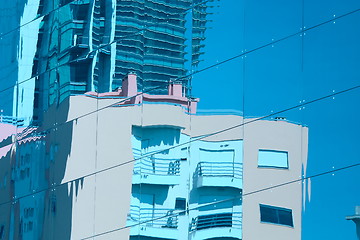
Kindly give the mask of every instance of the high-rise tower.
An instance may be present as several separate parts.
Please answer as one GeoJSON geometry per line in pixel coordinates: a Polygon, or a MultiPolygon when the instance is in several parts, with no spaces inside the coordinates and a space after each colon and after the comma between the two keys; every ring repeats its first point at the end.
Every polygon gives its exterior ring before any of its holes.
{"type": "Polygon", "coordinates": [[[186,32],[185,23],[185,18],[188,9],[191,4],[190,0],[169,1],[165,0],[148,1],[150,0],[130,1],[117,1],[116,12],[116,33],[115,39],[117,40],[116,49],[116,68],[114,80],[114,86],[117,86],[124,76],[130,71],[136,72],[142,82],[145,91],[150,88],[159,87],[163,91],[167,90],[165,84],[171,79],[184,76],[186,72],[184,65],[185,61],[185,36],[186,32]],[[160,87],[164,84],[164,88],[160,87]]]}
{"type": "MultiPolygon", "coordinates": [[[[40,0],[39,15],[46,14],[40,25],[36,55],[34,59],[33,75],[36,80],[36,87],[35,100],[36,108],[34,112],[35,118],[41,121],[41,113],[54,103],[59,103],[72,94],[82,94],[88,91],[107,92],[117,89],[126,75],[130,72],[135,73],[138,77],[138,88],[151,94],[166,93],[169,81],[184,77],[187,73],[189,66],[197,66],[201,49],[201,43],[205,30],[208,1],[204,3],[187,0],[170,1],[166,0],[120,0],[99,0],[65,1],[56,0],[55,3],[40,0]]],[[[183,87],[187,86],[187,80],[182,80],[183,87]]]]}

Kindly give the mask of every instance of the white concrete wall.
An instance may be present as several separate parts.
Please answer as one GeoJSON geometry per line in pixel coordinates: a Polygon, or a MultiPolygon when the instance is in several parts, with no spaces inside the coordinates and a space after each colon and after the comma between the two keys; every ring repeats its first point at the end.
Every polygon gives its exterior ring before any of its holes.
{"type": "Polygon", "coordinates": [[[301,178],[303,163],[305,163],[307,158],[307,147],[303,146],[307,141],[307,128],[297,125],[281,121],[276,122],[272,121],[258,121],[244,126],[244,159],[243,222],[243,240],[260,239],[282,239],[286,240],[291,239],[301,239],[302,190],[302,181],[254,193],[252,192],[271,187],[301,178]],[[292,209],[294,227],[283,226],[260,222],[260,213],[259,204],[262,204],[292,209]],[[258,149],[267,149],[284,151],[288,152],[289,169],[263,168],[258,167],[258,149]]]}
{"type": "MultiPolygon", "coordinates": [[[[134,158],[132,148],[132,126],[154,128],[158,127],[176,129],[182,133],[180,141],[170,144],[163,144],[151,150],[163,149],[188,140],[190,136],[194,138],[239,125],[235,128],[190,144],[190,157],[185,161],[181,161],[181,180],[179,185],[150,187],[143,184],[141,193],[151,194],[153,191],[157,192],[156,198],[163,199],[155,206],[169,208],[174,207],[176,197],[181,197],[188,195],[187,199],[191,201],[191,207],[196,206],[198,199],[195,192],[190,193],[192,183],[190,175],[194,172],[199,158],[198,154],[199,148],[221,143],[236,144],[232,148],[243,162],[244,166],[243,193],[247,193],[299,178],[302,173],[302,164],[306,163],[307,149],[307,129],[297,125],[279,121],[258,121],[242,127],[243,118],[239,116],[196,116],[186,114],[181,107],[161,104],[146,104],[141,106],[111,107],[72,122],[70,139],[59,127],[56,136],[59,146],[59,152],[71,138],[70,152],[67,157],[62,183],[64,182],[121,164],[123,165],[86,178],[77,186],[65,186],[71,199],[71,237],[77,239],[120,228],[125,226],[131,203],[136,203],[132,195],[133,162],[126,163],[134,158]],[[258,169],[257,164],[258,148],[265,149],[289,151],[289,169],[258,169]]],[[[242,203],[243,217],[243,239],[301,239],[301,216],[302,186],[300,182],[283,187],[245,196],[242,203]],[[294,228],[260,223],[259,203],[293,209],[294,228]]],[[[70,98],[69,109],[66,119],[70,120],[89,112],[102,108],[116,102],[121,99],[98,99],[82,96],[74,96],[70,98]]],[[[124,229],[95,238],[98,239],[129,239],[129,229],[124,229]]],[[[198,212],[193,210],[188,217],[181,217],[189,222],[198,212]]],[[[235,196],[241,190],[233,190],[224,196],[235,196]]],[[[186,145],[174,151],[173,155],[182,155],[180,149],[186,145]]],[[[223,196],[224,194],[213,190],[212,194],[223,196]]],[[[62,222],[59,214],[53,222],[62,222]]],[[[182,233],[179,237],[187,234],[182,233]]]]}

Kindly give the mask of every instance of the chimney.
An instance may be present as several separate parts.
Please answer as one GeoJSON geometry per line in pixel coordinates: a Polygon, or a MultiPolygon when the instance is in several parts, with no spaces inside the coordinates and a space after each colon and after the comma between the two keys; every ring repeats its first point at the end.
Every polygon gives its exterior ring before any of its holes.
{"type": "Polygon", "coordinates": [[[172,96],[181,97],[183,97],[182,88],[182,84],[180,83],[170,83],[168,89],[168,94],[172,96]]]}
{"type": "Polygon", "coordinates": [[[123,96],[130,97],[128,96],[133,96],[137,94],[137,77],[135,73],[130,73],[123,79],[122,84],[122,90],[123,96]]]}

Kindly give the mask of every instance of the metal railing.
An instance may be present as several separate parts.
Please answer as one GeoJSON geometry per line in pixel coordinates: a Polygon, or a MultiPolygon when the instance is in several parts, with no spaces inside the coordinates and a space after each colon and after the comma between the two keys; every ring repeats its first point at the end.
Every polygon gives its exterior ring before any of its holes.
{"type": "Polygon", "coordinates": [[[161,228],[177,228],[178,226],[178,217],[177,215],[173,215],[174,211],[174,209],[162,208],[140,208],[139,206],[131,205],[130,208],[130,212],[128,215],[128,221],[133,221],[137,223],[145,222],[143,224],[148,227],[161,228]]]}
{"type": "Polygon", "coordinates": [[[219,177],[227,177],[242,178],[242,173],[243,165],[242,163],[226,162],[198,162],[195,174],[197,176],[219,177]]]}
{"type": "Polygon", "coordinates": [[[228,227],[232,228],[241,229],[242,225],[242,213],[240,212],[232,212],[228,213],[220,213],[216,214],[202,215],[192,219],[192,220],[189,227],[190,232],[198,230],[213,228],[228,227]]]}
{"type": "Polygon", "coordinates": [[[22,118],[18,118],[11,116],[0,115],[0,123],[8,123],[19,126],[23,126],[24,119],[22,118]]]}
{"type": "MultiPolygon", "coordinates": [[[[152,156],[147,156],[135,161],[133,172],[135,174],[139,174],[160,175],[173,175],[177,176],[180,175],[180,159],[172,159],[160,158],[152,156]]],[[[138,151],[134,150],[133,149],[134,155],[134,157],[137,158],[141,157],[141,155],[138,151]]]]}

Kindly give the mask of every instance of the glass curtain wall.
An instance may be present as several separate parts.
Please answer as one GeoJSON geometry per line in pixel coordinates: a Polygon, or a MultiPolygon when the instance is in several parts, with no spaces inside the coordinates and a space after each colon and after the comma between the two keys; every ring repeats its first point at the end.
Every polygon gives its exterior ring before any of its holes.
{"type": "Polygon", "coordinates": [[[358,156],[359,141],[360,57],[360,4],[356,1],[297,0],[293,1],[193,0],[5,0],[0,9],[0,47],[2,55],[0,62],[0,239],[129,239],[133,240],[190,239],[359,239],[359,182],[360,164],[358,156]]]}

